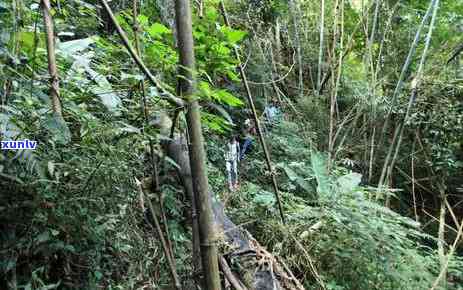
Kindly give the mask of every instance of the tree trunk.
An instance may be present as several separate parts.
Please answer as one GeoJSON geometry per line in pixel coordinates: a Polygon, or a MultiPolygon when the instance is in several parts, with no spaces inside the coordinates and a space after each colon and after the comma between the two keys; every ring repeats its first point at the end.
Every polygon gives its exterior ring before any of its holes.
{"type": "MultiPolygon", "coordinates": [[[[188,157],[180,158],[181,153],[185,151],[187,146],[186,142],[169,142],[166,149],[168,156],[172,157],[179,166],[178,172],[181,178],[183,185],[184,190],[191,204],[191,223],[193,236],[192,241],[192,248],[193,252],[192,256],[193,264],[193,275],[195,280],[199,283],[199,279],[197,278],[201,271],[201,257],[199,233],[199,227],[197,209],[196,210],[197,204],[196,197],[194,193],[193,184],[191,173],[191,170],[189,162],[188,157]]],[[[171,139],[173,139],[175,135],[171,134],[171,139]]]]}
{"type": "Polygon", "coordinates": [[[275,21],[274,35],[275,39],[274,38],[275,43],[275,47],[274,52],[275,50],[274,56],[275,64],[274,69],[276,74],[278,75],[278,69],[282,62],[281,57],[281,48],[280,25],[280,21],[278,16],[275,21]]]}
{"type": "Polygon", "coordinates": [[[217,249],[215,242],[215,233],[211,197],[208,192],[209,188],[205,160],[205,152],[201,124],[199,102],[194,98],[195,86],[195,77],[192,75],[195,70],[194,43],[193,43],[191,10],[189,0],[175,0],[175,6],[178,44],[180,60],[180,71],[181,78],[179,78],[181,95],[188,101],[187,110],[187,118],[189,138],[190,142],[189,147],[189,155],[195,193],[198,207],[202,261],[205,285],[206,289],[211,290],[221,290],[219,271],[217,249]]]}
{"type": "Polygon", "coordinates": [[[54,31],[52,18],[51,13],[51,6],[49,0],[42,0],[42,6],[44,19],[44,23],[47,37],[47,40],[48,68],[50,76],[50,84],[51,82],[50,91],[50,95],[52,103],[52,109],[53,113],[61,117],[62,115],[62,111],[59,93],[59,82],[56,63],[55,52],[54,31]]]}
{"type": "Polygon", "coordinates": [[[296,49],[298,61],[298,81],[299,97],[302,98],[303,96],[304,90],[303,73],[303,59],[301,45],[298,22],[298,18],[299,14],[298,15],[299,8],[298,10],[298,5],[295,0],[291,0],[290,3],[291,17],[293,21],[294,31],[294,36],[296,44],[296,49]]]}
{"type": "Polygon", "coordinates": [[[323,56],[323,52],[324,32],[324,26],[325,6],[325,1],[321,0],[321,9],[320,13],[319,30],[320,33],[319,46],[318,67],[317,72],[317,91],[320,92],[321,84],[322,71],[321,67],[322,67],[323,56]]]}

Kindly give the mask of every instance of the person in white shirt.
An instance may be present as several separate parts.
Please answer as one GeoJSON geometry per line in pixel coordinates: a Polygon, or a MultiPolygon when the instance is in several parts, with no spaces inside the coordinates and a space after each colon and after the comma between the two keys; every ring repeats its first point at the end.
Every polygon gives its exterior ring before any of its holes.
{"type": "Polygon", "coordinates": [[[280,116],[281,113],[276,100],[272,100],[270,104],[264,108],[264,113],[263,113],[265,117],[266,125],[271,129],[275,123],[279,120],[280,116]]]}
{"type": "Polygon", "coordinates": [[[236,136],[232,136],[229,140],[226,150],[225,155],[226,167],[228,178],[228,185],[231,192],[238,188],[238,166],[237,164],[239,159],[240,153],[240,148],[239,143],[236,138],[236,136]]]}

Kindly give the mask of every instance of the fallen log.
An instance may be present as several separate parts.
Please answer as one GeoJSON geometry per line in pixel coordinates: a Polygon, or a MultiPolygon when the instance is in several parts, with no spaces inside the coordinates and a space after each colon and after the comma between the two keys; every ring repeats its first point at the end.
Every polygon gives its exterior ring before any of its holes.
{"type": "MultiPolygon", "coordinates": [[[[216,231],[217,243],[224,243],[224,248],[226,252],[222,253],[224,261],[229,268],[222,267],[225,276],[232,277],[232,281],[228,280],[235,289],[242,289],[265,290],[306,290],[303,286],[295,277],[288,268],[273,255],[267,251],[256,241],[248,231],[237,226],[229,219],[224,210],[223,204],[210,192],[213,203],[214,220],[216,231]]],[[[191,173],[189,165],[188,147],[184,138],[178,137],[168,143],[165,148],[169,157],[179,165],[178,172],[187,197],[194,200],[194,195],[192,191],[192,186],[191,173]]]]}

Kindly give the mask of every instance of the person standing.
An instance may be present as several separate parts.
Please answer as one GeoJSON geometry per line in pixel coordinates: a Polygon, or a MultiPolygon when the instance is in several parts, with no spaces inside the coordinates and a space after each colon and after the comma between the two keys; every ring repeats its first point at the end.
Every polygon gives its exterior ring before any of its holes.
{"type": "Polygon", "coordinates": [[[240,162],[244,157],[246,153],[251,147],[253,143],[253,136],[256,132],[255,126],[254,126],[252,121],[249,118],[245,120],[243,129],[244,141],[240,154],[240,162]]]}
{"type": "Polygon", "coordinates": [[[231,136],[227,145],[227,150],[225,153],[226,168],[228,177],[228,185],[231,192],[235,191],[238,187],[238,168],[237,164],[239,160],[240,152],[240,148],[239,143],[236,138],[236,136],[231,136]]]}
{"type": "Polygon", "coordinates": [[[279,107],[277,105],[277,101],[274,99],[272,99],[269,105],[265,107],[264,113],[266,124],[269,128],[270,129],[272,129],[274,125],[278,120],[279,122],[281,112],[280,111],[279,107]]]}

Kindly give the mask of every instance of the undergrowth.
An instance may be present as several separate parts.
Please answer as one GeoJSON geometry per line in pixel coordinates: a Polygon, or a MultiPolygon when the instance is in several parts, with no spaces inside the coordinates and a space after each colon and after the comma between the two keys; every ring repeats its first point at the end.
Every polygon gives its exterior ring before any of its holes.
{"type": "MultiPolygon", "coordinates": [[[[440,270],[435,238],[420,230],[420,224],[376,203],[377,189],[361,186],[361,175],[340,166],[334,169],[330,176],[326,171],[326,162],[323,154],[310,149],[294,123],[284,122],[268,135],[268,140],[272,140],[273,158],[277,161],[280,185],[286,190],[282,194],[285,212],[288,217],[287,225],[281,225],[278,221],[275,199],[269,183],[262,183],[257,175],[262,174],[263,166],[257,159],[264,157],[259,152],[243,166],[254,167],[249,169],[239,192],[229,195],[230,201],[226,210],[234,219],[237,224],[241,223],[274,254],[283,257],[299,279],[303,280],[308,289],[321,289],[322,285],[327,289],[426,289],[431,286],[440,270]]],[[[454,283],[449,283],[445,289],[461,289],[463,259],[456,257],[451,260],[449,268],[449,276],[454,283]]]]}

